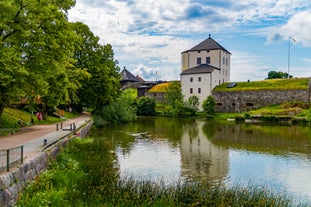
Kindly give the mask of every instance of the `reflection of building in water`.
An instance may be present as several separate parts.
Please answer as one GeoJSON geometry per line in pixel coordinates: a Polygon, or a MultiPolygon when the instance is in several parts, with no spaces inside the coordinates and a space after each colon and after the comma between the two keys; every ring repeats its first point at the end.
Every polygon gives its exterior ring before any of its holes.
{"type": "Polygon", "coordinates": [[[200,121],[196,121],[196,123],[184,129],[184,132],[181,141],[181,154],[182,170],[181,175],[184,177],[188,177],[213,180],[223,180],[228,173],[229,157],[229,152],[226,148],[218,146],[212,143],[208,138],[203,132],[204,122],[200,121]]]}

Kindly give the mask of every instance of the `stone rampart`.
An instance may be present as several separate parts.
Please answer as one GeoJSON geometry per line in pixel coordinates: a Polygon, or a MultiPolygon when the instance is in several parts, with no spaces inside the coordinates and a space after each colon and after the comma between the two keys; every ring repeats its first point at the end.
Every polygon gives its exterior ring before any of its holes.
{"type": "Polygon", "coordinates": [[[216,104],[216,111],[226,113],[235,112],[239,113],[244,112],[266,106],[274,104],[278,104],[289,101],[297,101],[310,102],[310,92],[309,88],[304,90],[267,90],[245,91],[233,91],[217,92],[213,91],[212,94],[215,100],[216,104]]]}
{"type": "Polygon", "coordinates": [[[38,175],[46,170],[49,162],[54,159],[70,140],[78,135],[80,137],[86,137],[93,123],[92,119],[91,121],[87,123],[87,124],[77,131],[76,135],[70,135],[59,142],[47,150],[40,152],[35,158],[31,159],[25,159],[25,162],[21,165],[15,168],[10,172],[0,175],[0,207],[13,207],[17,200],[19,196],[23,191],[38,175]]]}

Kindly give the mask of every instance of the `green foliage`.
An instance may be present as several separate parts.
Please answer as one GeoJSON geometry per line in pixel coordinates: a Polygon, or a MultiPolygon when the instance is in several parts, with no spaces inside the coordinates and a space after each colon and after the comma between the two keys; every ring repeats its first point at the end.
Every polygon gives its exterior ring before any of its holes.
{"type": "Polygon", "coordinates": [[[299,101],[292,101],[290,102],[286,102],[281,104],[281,108],[284,109],[294,108],[309,109],[310,105],[310,104],[305,102],[299,101]]]}
{"type": "Polygon", "coordinates": [[[35,97],[39,95],[45,103],[45,109],[51,108],[58,104],[68,101],[68,79],[66,69],[72,66],[73,59],[71,58],[76,34],[70,29],[66,14],[66,10],[75,4],[74,0],[58,1],[51,0],[39,1],[34,0],[16,1],[10,0],[0,3],[0,11],[6,11],[1,13],[0,38],[0,118],[4,107],[9,105],[10,101],[17,100],[22,97],[28,97],[32,104],[35,97]]]}
{"type": "Polygon", "coordinates": [[[185,112],[186,110],[189,114],[190,112],[190,115],[196,115],[194,114],[198,111],[199,103],[199,99],[198,97],[194,95],[195,96],[191,96],[188,98],[189,99],[185,101],[184,106],[185,112]]]}
{"type": "Polygon", "coordinates": [[[252,115],[271,116],[293,116],[306,117],[309,108],[309,104],[307,103],[302,102],[298,101],[293,101],[295,102],[285,102],[281,104],[268,106],[258,109],[249,111],[249,114],[252,115]]]}
{"type": "Polygon", "coordinates": [[[132,97],[134,100],[137,96],[137,89],[133,88],[129,88],[125,89],[122,93],[123,95],[126,94],[126,96],[132,97]]]}
{"type": "Polygon", "coordinates": [[[202,105],[204,112],[205,112],[210,115],[214,115],[215,113],[216,102],[215,101],[213,97],[212,96],[208,96],[207,99],[204,100],[202,105]]]}
{"type": "Polygon", "coordinates": [[[121,96],[114,101],[108,105],[104,106],[100,111],[95,113],[94,116],[94,125],[97,127],[102,127],[105,125],[110,124],[123,123],[130,122],[136,119],[136,114],[135,99],[134,99],[126,94],[122,94],[121,96]]]}
{"type": "Polygon", "coordinates": [[[112,165],[114,157],[112,153],[110,153],[112,148],[111,145],[103,140],[83,139],[74,139],[57,158],[56,162],[53,162],[49,167],[50,169],[41,175],[28,187],[19,200],[16,206],[99,206],[98,203],[103,199],[101,195],[110,195],[118,178],[117,173],[117,168],[112,165]]]}
{"type": "Polygon", "coordinates": [[[109,44],[103,46],[99,44],[99,37],[95,36],[90,30],[88,26],[79,22],[72,25],[79,38],[74,48],[75,68],[81,70],[85,70],[91,76],[87,79],[82,80],[82,86],[78,91],[80,103],[82,105],[94,108],[95,113],[100,110],[103,106],[108,105],[116,98],[120,95],[120,86],[119,79],[120,81],[119,68],[117,62],[114,58],[114,54],[111,45],[109,44]]]}
{"type": "Polygon", "coordinates": [[[175,105],[177,104],[181,104],[179,103],[183,101],[183,96],[181,92],[181,86],[180,82],[176,81],[175,81],[170,84],[168,84],[165,94],[165,99],[167,104],[171,105],[173,109],[180,106],[175,105]]]}
{"type": "Polygon", "coordinates": [[[156,104],[155,99],[147,97],[142,97],[137,100],[137,115],[141,115],[152,116],[156,114],[155,107],[156,109],[156,104]]]}
{"type": "MultiPolygon", "coordinates": [[[[280,71],[279,72],[275,71],[270,71],[268,74],[267,80],[268,79],[281,79],[288,78],[288,73],[280,71]]],[[[292,78],[292,76],[289,77],[292,78]]]]}
{"type": "Polygon", "coordinates": [[[32,0],[17,1],[11,0],[0,2],[0,11],[6,11],[1,13],[0,34],[0,119],[4,108],[9,105],[12,101],[19,102],[21,97],[26,97],[29,102],[30,108],[34,108],[35,102],[35,98],[39,97],[42,102],[43,118],[45,119],[48,112],[52,112],[57,105],[72,103],[95,108],[95,110],[100,110],[102,106],[107,105],[119,95],[119,70],[116,59],[114,61],[112,47],[108,44],[103,46],[98,43],[99,38],[94,36],[87,26],[81,23],[69,23],[66,15],[68,9],[75,5],[75,0],[46,0],[42,1],[32,0]]]}
{"type": "Polygon", "coordinates": [[[185,113],[184,107],[185,109],[183,101],[176,99],[171,110],[168,112],[174,117],[178,117],[182,115],[183,115],[184,111],[185,113]]]}

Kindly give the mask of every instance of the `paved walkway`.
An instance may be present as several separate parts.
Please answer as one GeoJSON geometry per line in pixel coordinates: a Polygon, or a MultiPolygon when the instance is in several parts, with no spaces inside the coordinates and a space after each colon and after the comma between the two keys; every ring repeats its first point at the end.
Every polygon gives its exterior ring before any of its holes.
{"type": "Polygon", "coordinates": [[[65,120],[62,123],[63,131],[60,127],[60,122],[59,125],[59,130],[57,131],[56,124],[46,125],[36,125],[25,128],[13,135],[6,136],[0,137],[0,149],[4,149],[13,148],[19,146],[24,145],[24,153],[27,159],[38,153],[42,151],[44,147],[44,140],[50,143],[71,133],[69,130],[71,125],[75,124],[77,129],[78,128],[91,118],[89,114],[83,114],[73,119],[65,120]]]}

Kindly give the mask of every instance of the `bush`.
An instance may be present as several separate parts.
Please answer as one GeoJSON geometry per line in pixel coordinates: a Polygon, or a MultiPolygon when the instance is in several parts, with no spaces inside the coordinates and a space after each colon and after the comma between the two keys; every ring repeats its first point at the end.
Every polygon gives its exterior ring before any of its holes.
{"type": "Polygon", "coordinates": [[[307,109],[309,108],[309,104],[301,101],[294,101],[290,102],[286,102],[281,105],[282,110],[283,109],[296,108],[307,109]]]}
{"type": "Polygon", "coordinates": [[[137,102],[137,115],[139,115],[154,116],[156,114],[155,107],[156,109],[156,104],[155,99],[147,97],[141,97],[137,102]]]}
{"type": "Polygon", "coordinates": [[[124,123],[133,121],[136,117],[136,113],[135,100],[130,96],[124,95],[122,95],[109,105],[103,107],[100,112],[97,112],[94,116],[94,125],[97,127],[102,127],[107,124],[124,123]]]}
{"type": "Polygon", "coordinates": [[[215,101],[213,97],[212,96],[208,96],[207,99],[206,98],[203,102],[203,106],[202,104],[203,109],[207,114],[214,115],[215,113],[216,102],[215,101]]]}
{"type": "Polygon", "coordinates": [[[194,114],[198,111],[199,103],[199,98],[196,96],[190,96],[186,102],[184,103],[185,107],[185,110],[189,113],[191,114],[189,115],[196,115],[194,114]]]}

